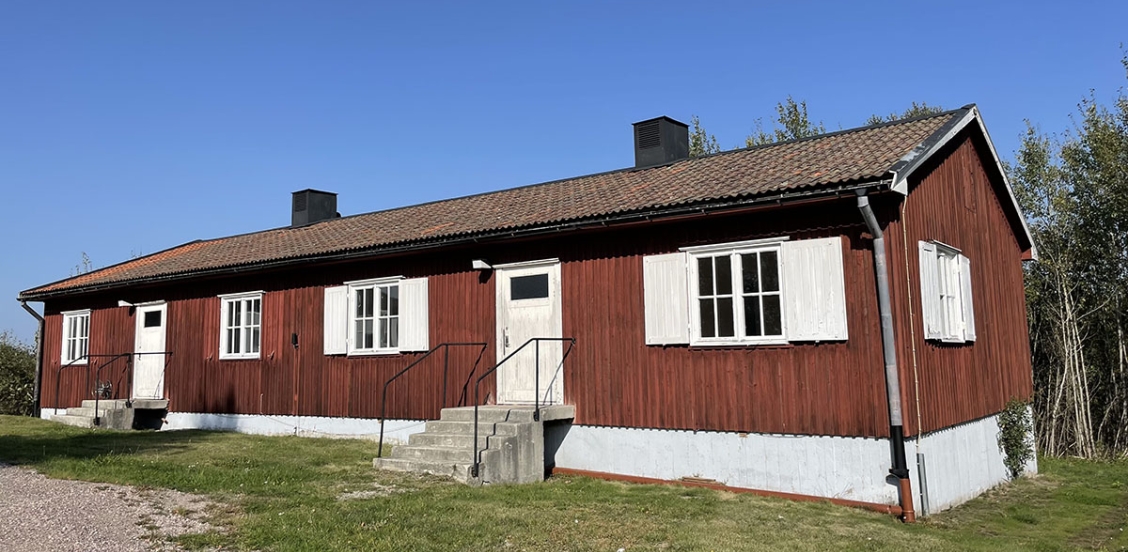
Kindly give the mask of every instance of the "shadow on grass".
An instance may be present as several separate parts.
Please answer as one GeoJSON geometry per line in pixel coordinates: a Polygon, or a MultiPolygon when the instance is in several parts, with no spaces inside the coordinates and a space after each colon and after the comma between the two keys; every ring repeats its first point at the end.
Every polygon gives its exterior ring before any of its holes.
{"type": "Polygon", "coordinates": [[[90,459],[110,455],[125,455],[158,452],[164,453],[187,449],[192,442],[198,443],[215,435],[206,431],[131,432],[104,430],[79,430],[52,428],[30,435],[23,432],[16,434],[6,431],[8,427],[0,427],[0,461],[14,465],[34,464],[57,459],[90,459]]]}

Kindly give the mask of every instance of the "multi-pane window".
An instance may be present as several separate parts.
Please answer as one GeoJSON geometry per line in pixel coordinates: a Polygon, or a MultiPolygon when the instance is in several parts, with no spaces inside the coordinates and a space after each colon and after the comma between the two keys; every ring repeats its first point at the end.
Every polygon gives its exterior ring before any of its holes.
{"type": "Polygon", "coordinates": [[[261,338],[262,293],[254,293],[222,297],[222,326],[220,359],[258,358],[260,354],[261,338]]]}
{"type": "Polygon", "coordinates": [[[975,341],[975,327],[970,260],[957,249],[941,243],[932,241],[919,243],[923,312],[926,339],[937,340],[948,343],[966,343],[975,341]]]}
{"type": "Polygon", "coordinates": [[[381,284],[359,285],[352,287],[351,298],[352,305],[351,314],[352,339],[349,347],[350,353],[358,353],[391,351],[399,348],[399,320],[400,312],[398,283],[383,283],[381,284]]]}
{"type": "Polygon", "coordinates": [[[937,247],[937,279],[940,296],[942,327],[946,336],[963,338],[964,325],[960,278],[960,257],[957,252],[943,247],[937,247]]]}
{"type": "Polygon", "coordinates": [[[62,363],[67,364],[85,364],[87,359],[90,323],[90,310],[63,313],[62,363]]]}
{"type": "Polygon", "coordinates": [[[694,256],[693,287],[696,291],[694,325],[694,336],[700,343],[742,343],[780,341],[783,337],[783,320],[778,246],[746,250],[698,254],[694,256]]]}

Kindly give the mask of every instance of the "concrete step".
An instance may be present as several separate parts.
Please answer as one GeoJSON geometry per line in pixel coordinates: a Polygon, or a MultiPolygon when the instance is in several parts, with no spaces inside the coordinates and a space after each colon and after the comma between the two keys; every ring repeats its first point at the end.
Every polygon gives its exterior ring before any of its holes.
{"type": "MultiPolygon", "coordinates": [[[[165,399],[151,399],[137,398],[131,400],[131,407],[135,409],[144,409],[163,410],[167,409],[169,400],[165,399]]],[[[127,408],[127,399],[108,399],[98,401],[98,405],[99,409],[104,408],[115,409],[123,409],[127,408]]],[[[95,404],[95,400],[82,400],[82,408],[94,408],[95,404]]]]}
{"type": "MultiPolygon", "coordinates": [[[[95,417],[95,411],[93,407],[88,407],[85,406],[77,408],[72,408],[68,409],[67,414],[70,415],[91,417],[95,417]]],[[[114,412],[119,412],[125,410],[124,408],[107,408],[99,405],[98,416],[105,416],[109,413],[114,412]]]]}
{"type": "Polygon", "coordinates": [[[53,415],[50,420],[71,426],[87,428],[91,428],[95,427],[93,423],[93,418],[86,416],[68,415],[53,415]]]}
{"type": "MultiPolygon", "coordinates": [[[[473,436],[468,434],[447,434],[423,432],[410,435],[407,446],[453,447],[454,448],[470,448],[473,443],[473,436]]],[[[501,438],[505,438],[505,436],[482,436],[480,435],[478,439],[478,447],[483,448],[487,447],[491,438],[494,440],[501,438]]]]}
{"type": "Polygon", "coordinates": [[[406,459],[436,463],[461,463],[472,462],[474,453],[470,448],[407,446],[397,446],[393,449],[391,457],[397,459],[406,459]]]}
{"type": "MultiPolygon", "coordinates": [[[[100,409],[122,409],[126,408],[126,399],[109,399],[107,400],[101,400],[97,401],[98,407],[100,409]]],[[[88,408],[92,410],[95,406],[95,400],[82,400],[82,408],[88,408]]]]}
{"type": "MultiPolygon", "coordinates": [[[[426,421],[425,431],[429,433],[450,434],[473,435],[474,431],[474,425],[473,421],[446,421],[442,420],[434,421],[426,421]]],[[[502,423],[484,423],[480,422],[478,425],[478,436],[499,435],[513,436],[518,434],[516,424],[502,423]]]]}
{"type": "Polygon", "coordinates": [[[374,468],[387,470],[404,472],[423,473],[454,478],[460,481],[468,481],[470,470],[472,464],[468,462],[434,462],[397,458],[376,458],[373,462],[374,468]]]}
{"type": "MultiPolygon", "coordinates": [[[[525,423],[533,422],[534,408],[527,407],[490,406],[479,407],[478,416],[479,423],[495,423],[502,422],[525,423]]],[[[473,407],[443,408],[441,414],[441,421],[473,421],[475,413],[473,407]]]]}

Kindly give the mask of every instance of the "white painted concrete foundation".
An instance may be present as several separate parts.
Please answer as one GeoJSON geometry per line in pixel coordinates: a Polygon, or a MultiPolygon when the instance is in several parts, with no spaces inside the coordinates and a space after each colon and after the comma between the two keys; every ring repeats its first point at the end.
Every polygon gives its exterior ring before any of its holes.
{"type": "MultiPolygon", "coordinates": [[[[377,419],[276,415],[254,415],[169,412],[164,430],[199,429],[232,431],[261,435],[291,435],[311,437],[352,438],[375,440],[379,438],[380,423],[377,419]]],[[[389,420],[385,424],[385,443],[405,443],[410,435],[424,431],[425,422],[420,420],[389,420]]]]}
{"type": "MultiPolygon", "coordinates": [[[[925,434],[921,440],[919,450],[925,458],[928,507],[924,510],[930,514],[961,504],[1008,479],[1009,475],[1003,462],[1005,457],[998,445],[998,416],[991,416],[938,431],[925,434]]],[[[921,491],[916,441],[911,440],[906,443],[906,452],[913,488],[916,495],[914,502],[916,510],[921,513],[921,491]]],[[[1026,465],[1025,474],[1037,474],[1037,459],[1031,459],[1026,465]]]]}
{"type": "MultiPolygon", "coordinates": [[[[889,439],[663,430],[583,426],[549,426],[546,436],[546,456],[555,450],[554,461],[557,467],[668,480],[692,477],[712,479],[729,486],[885,504],[898,504],[898,487],[888,474],[891,460],[889,439]]],[[[933,513],[965,502],[1008,478],[997,443],[997,417],[993,416],[925,435],[919,444],[926,461],[929,496],[928,512],[933,513]]],[[[916,440],[910,440],[905,445],[917,513],[921,511],[916,440]]],[[[1036,473],[1036,461],[1030,462],[1028,473],[1036,473]]]]}

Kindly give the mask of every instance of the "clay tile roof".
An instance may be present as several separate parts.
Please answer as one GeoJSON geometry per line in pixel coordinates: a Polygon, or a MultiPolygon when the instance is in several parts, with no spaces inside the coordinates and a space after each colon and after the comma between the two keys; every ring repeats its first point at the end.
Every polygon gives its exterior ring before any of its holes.
{"type": "Polygon", "coordinates": [[[428,242],[505,230],[517,230],[636,212],[669,209],[685,205],[825,188],[843,184],[872,182],[887,176],[892,166],[927,141],[944,126],[966,112],[966,108],[940,114],[826,134],[802,140],[736,150],[650,168],[622,170],[335,219],[300,227],[287,227],[248,234],[195,242],[21,292],[20,299],[56,296],[144,280],[178,277],[219,269],[428,242]]]}

